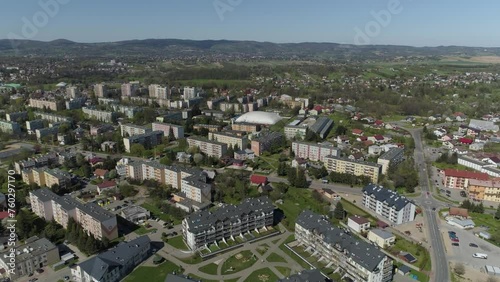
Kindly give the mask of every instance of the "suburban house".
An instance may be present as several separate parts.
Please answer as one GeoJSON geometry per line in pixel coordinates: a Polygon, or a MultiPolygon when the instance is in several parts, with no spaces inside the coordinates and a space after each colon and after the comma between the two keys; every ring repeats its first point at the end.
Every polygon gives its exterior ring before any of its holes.
{"type": "Polygon", "coordinates": [[[251,184],[256,185],[264,185],[268,183],[268,178],[266,176],[253,174],[250,178],[251,184]]]}
{"type": "Polygon", "coordinates": [[[381,229],[373,229],[368,232],[367,238],[372,242],[373,242],[379,246],[379,247],[384,248],[392,245],[395,243],[396,237],[392,233],[385,231],[381,229]]]}
{"type": "Polygon", "coordinates": [[[352,229],[354,231],[358,233],[360,233],[368,231],[370,227],[370,221],[363,217],[357,215],[353,215],[348,218],[348,227],[352,229]]]}

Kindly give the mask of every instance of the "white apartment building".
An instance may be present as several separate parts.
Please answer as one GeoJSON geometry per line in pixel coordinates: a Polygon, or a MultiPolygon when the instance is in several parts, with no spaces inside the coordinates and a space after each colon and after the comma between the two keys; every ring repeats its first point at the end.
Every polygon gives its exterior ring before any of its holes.
{"type": "Polygon", "coordinates": [[[82,109],[83,113],[87,115],[88,118],[92,118],[103,122],[113,122],[115,117],[116,117],[116,113],[114,112],[105,111],[94,109],[83,107],[82,109]]]}
{"type": "Polygon", "coordinates": [[[324,159],[324,164],[326,169],[330,172],[342,173],[349,174],[357,176],[362,176],[369,177],[373,183],[377,183],[378,181],[381,169],[381,165],[374,163],[362,161],[351,160],[347,158],[341,158],[333,156],[326,156],[324,159]]]}
{"type": "Polygon", "coordinates": [[[241,149],[245,149],[247,148],[248,140],[247,136],[238,136],[222,132],[209,132],[208,138],[211,140],[223,143],[227,145],[228,147],[230,146],[234,149],[236,145],[241,151],[241,149]]]}
{"type": "Polygon", "coordinates": [[[227,144],[226,144],[219,142],[206,140],[206,139],[194,136],[192,136],[187,138],[187,141],[189,145],[189,147],[199,147],[201,152],[209,156],[214,156],[212,157],[220,158],[224,155],[226,154],[227,150],[227,144]]]}
{"type": "Polygon", "coordinates": [[[193,87],[184,87],[183,94],[184,101],[185,100],[192,99],[196,97],[196,89],[193,87]]]}
{"type": "Polygon", "coordinates": [[[121,136],[124,137],[127,135],[130,136],[138,135],[148,133],[152,131],[152,130],[144,126],[142,126],[131,124],[120,124],[121,136]]]}
{"type": "Polygon", "coordinates": [[[168,86],[168,85],[165,87],[163,87],[157,84],[152,84],[148,86],[149,93],[149,97],[159,99],[169,99],[170,97],[170,90],[168,86]]]}
{"type": "Polygon", "coordinates": [[[167,123],[153,122],[152,125],[152,130],[155,131],[162,131],[164,134],[164,136],[169,137],[171,130],[173,134],[176,139],[183,138],[184,138],[184,127],[182,126],[167,123]]]}
{"type": "Polygon", "coordinates": [[[415,217],[416,207],[414,203],[405,197],[400,195],[396,192],[374,184],[369,184],[363,188],[363,198],[362,202],[364,206],[382,216],[394,224],[402,224],[408,222],[414,221],[415,217]]]}
{"type": "Polygon", "coordinates": [[[108,92],[106,85],[103,83],[99,83],[101,84],[95,84],[94,87],[94,93],[96,97],[106,97],[107,95],[107,90],[108,92]]]}
{"type": "Polygon", "coordinates": [[[346,274],[350,278],[354,281],[373,282],[385,282],[392,281],[392,274],[393,264],[392,260],[376,247],[362,240],[357,239],[343,230],[331,225],[331,223],[324,217],[305,209],[297,218],[295,228],[295,237],[300,246],[306,249],[314,251],[319,259],[328,263],[327,267],[335,269],[339,266],[346,274]]]}
{"type": "Polygon", "coordinates": [[[339,156],[340,150],[332,144],[327,142],[321,143],[314,143],[300,142],[296,141],[292,143],[292,151],[294,152],[295,156],[300,158],[307,159],[313,161],[320,161],[324,162],[324,158],[327,156],[339,156]]]}
{"type": "Polygon", "coordinates": [[[8,121],[4,120],[0,120],[0,132],[11,134],[17,134],[21,132],[21,130],[19,124],[16,122],[8,121]]]}

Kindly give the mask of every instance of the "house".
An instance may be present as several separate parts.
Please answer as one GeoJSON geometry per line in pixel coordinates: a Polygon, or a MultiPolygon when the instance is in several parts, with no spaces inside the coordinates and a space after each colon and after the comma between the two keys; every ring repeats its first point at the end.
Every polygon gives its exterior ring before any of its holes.
{"type": "Polygon", "coordinates": [[[412,116],[407,116],[409,117],[406,117],[405,121],[407,122],[411,122],[412,123],[416,121],[416,118],[412,116]]]}
{"type": "Polygon", "coordinates": [[[356,139],[356,141],[360,142],[364,142],[368,140],[368,137],[364,136],[358,136],[356,139]]]}
{"type": "Polygon", "coordinates": [[[251,184],[256,185],[264,185],[268,183],[268,178],[266,176],[253,174],[250,178],[251,184]]]}
{"type": "Polygon", "coordinates": [[[444,141],[442,144],[443,147],[447,149],[453,149],[454,147],[453,143],[449,141],[444,141]]]}
{"type": "Polygon", "coordinates": [[[97,185],[97,190],[100,196],[103,192],[108,191],[117,188],[116,182],[114,181],[105,181],[97,185]]]}
{"type": "Polygon", "coordinates": [[[269,184],[265,184],[267,185],[262,185],[258,188],[258,192],[262,194],[263,193],[269,193],[273,191],[274,190],[272,186],[269,184]]]}
{"type": "Polygon", "coordinates": [[[373,127],[377,128],[381,128],[385,126],[385,123],[381,120],[377,120],[373,123],[373,127]]]}
{"type": "Polygon", "coordinates": [[[353,129],[352,132],[353,135],[358,136],[362,136],[364,133],[364,131],[360,129],[353,129]]]}
{"type": "Polygon", "coordinates": [[[385,231],[381,229],[373,229],[368,232],[367,238],[372,242],[373,242],[382,248],[393,245],[395,242],[396,237],[392,233],[385,231]]]}
{"type": "Polygon", "coordinates": [[[440,139],[439,137],[439,141],[440,141],[444,142],[453,140],[453,136],[447,135],[443,135],[440,139]]]}
{"type": "Polygon", "coordinates": [[[146,220],[150,218],[150,211],[140,206],[133,205],[125,208],[121,211],[120,215],[125,219],[136,224],[144,220],[146,220]]]}
{"type": "Polygon", "coordinates": [[[462,219],[467,219],[469,218],[468,211],[467,209],[455,207],[450,207],[448,214],[450,216],[462,219]]]}
{"type": "Polygon", "coordinates": [[[349,227],[354,231],[358,233],[360,233],[368,231],[370,227],[370,221],[363,217],[357,215],[353,215],[348,218],[348,227],[349,227]]]}
{"type": "Polygon", "coordinates": [[[458,140],[461,144],[468,145],[472,144],[475,141],[469,138],[461,137],[463,138],[459,138],[458,140]]]}
{"type": "Polygon", "coordinates": [[[453,114],[455,120],[460,122],[463,121],[467,120],[467,116],[463,113],[461,112],[457,112],[453,114]]]}
{"type": "Polygon", "coordinates": [[[340,200],[341,198],[341,196],[337,194],[337,193],[330,189],[328,189],[324,188],[320,190],[320,194],[321,194],[325,197],[331,200],[340,200]]]}
{"type": "Polygon", "coordinates": [[[376,135],[368,137],[368,141],[369,140],[373,142],[378,144],[383,143],[385,143],[387,141],[385,137],[379,134],[376,135]]]}
{"type": "Polygon", "coordinates": [[[176,160],[183,163],[190,163],[192,159],[192,155],[184,152],[177,152],[176,156],[176,160]]]}
{"type": "Polygon", "coordinates": [[[108,170],[102,169],[96,169],[94,172],[94,176],[98,177],[99,178],[104,179],[105,177],[108,172],[108,170]]]}
{"type": "Polygon", "coordinates": [[[480,151],[484,149],[484,145],[486,144],[482,143],[474,143],[469,146],[469,148],[470,150],[475,151],[480,151]]]}
{"type": "Polygon", "coordinates": [[[235,159],[232,161],[232,165],[236,167],[244,167],[245,161],[243,160],[239,160],[235,159]]]}
{"type": "Polygon", "coordinates": [[[93,157],[88,160],[92,168],[93,167],[100,165],[103,165],[104,163],[104,159],[99,157],[93,157]]]}
{"type": "Polygon", "coordinates": [[[377,145],[372,145],[368,147],[368,154],[371,155],[378,155],[384,151],[383,147],[381,147],[377,145]]]}
{"type": "Polygon", "coordinates": [[[302,158],[294,158],[296,159],[292,160],[291,166],[294,168],[307,168],[307,160],[306,160],[302,158]]]}
{"type": "Polygon", "coordinates": [[[339,135],[338,137],[337,135],[336,142],[339,144],[349,144],[350,142],[348,136],[344,135],[339,135]]]}

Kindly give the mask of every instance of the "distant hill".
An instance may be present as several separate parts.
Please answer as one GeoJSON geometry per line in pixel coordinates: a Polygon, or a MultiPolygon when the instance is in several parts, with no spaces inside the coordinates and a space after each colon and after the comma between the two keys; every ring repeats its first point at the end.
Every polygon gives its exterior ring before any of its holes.
{"type": "Polygon", "coordinates": [[[163,39],[130,40],[126,41],[95,43],[78,43],[63,39],[46,42],[29,40],[14,40],[2,39],[0,43],[0,56],[23,56],[27,55],[40,56],[87,56],[92,57],[115,56],[158,56],[167,57],[214,56],[218,55],[275,58],[287,58],[348,59],[354,58],[377,59],[404,56],[489,56],[500,55],[500,48],[465,47],[455,46],[425,47],[418,47],[387,45],[355,45],[331,43],[315,43],[311,42],[299,43],[279,43],[248,41],[222,40],[197,40],[163,39]]]}

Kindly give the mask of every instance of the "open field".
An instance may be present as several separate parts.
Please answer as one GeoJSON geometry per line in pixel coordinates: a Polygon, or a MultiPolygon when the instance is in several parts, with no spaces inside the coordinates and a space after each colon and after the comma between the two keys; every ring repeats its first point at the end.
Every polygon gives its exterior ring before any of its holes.
{"type": "Polygon", "coordinates": [[[495,64],[499,64],[500,62],[500,56],[479,56],[465,57],[447,56],[442,59],[441,62],[455,62],[474,63],[495,64]]]}
{"type": "Polygon", "coordinates": [[[127,282],[140,282],[144,281],[153,282],[164,282],[167,274],[174,272],[183,272],[178,269],[180,267],[169,261],[164,261],[163,263],[155,267],[143,266],[138,267],[122,281],[127,282]]]}

